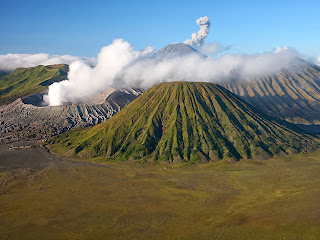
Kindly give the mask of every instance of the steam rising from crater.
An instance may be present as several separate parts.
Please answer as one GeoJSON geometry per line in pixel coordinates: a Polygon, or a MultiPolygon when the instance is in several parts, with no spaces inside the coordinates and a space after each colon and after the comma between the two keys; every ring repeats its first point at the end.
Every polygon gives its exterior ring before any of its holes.
{"type": "Polygon", "coordinates": [[[115,85],[115,79],[124,68],[125,67],[131,64],[137,59],[141,59],[148,54],[154,51],[154,48],[148,47],[141,51],[137,51],[127,42],[121,39],[115,39],[112,44],[109,45],[102,48],[97,59],[97,65],[93,68],[83,62],[75,61],[69,65],[68,80],[53,84],[49,86],[49,94],[43,99],[52,106],[60,105],[66,102],[77,102],[96,94],[100,91],[111,88],[115,85]]]}

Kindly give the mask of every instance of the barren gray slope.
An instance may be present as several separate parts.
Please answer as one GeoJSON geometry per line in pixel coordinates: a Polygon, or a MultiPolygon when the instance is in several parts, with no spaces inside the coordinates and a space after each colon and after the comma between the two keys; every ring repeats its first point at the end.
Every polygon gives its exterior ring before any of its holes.
{"type": "Polygon", "coordinates": [[[2,142],[15,141],[21,139],[37,137],[40,138],[46,138],[69,130],[76,127],[81,127],[95,125],[104,121],[112,116],[144,92],[136,89],[123,89],[111,93],[103,103],[90,105],[82,104],[58,106],[49,106],[41,107],[30,104],[25,104],[20,98],[10,104],[6,105],[0,107],[0,143],[2,142]]]}

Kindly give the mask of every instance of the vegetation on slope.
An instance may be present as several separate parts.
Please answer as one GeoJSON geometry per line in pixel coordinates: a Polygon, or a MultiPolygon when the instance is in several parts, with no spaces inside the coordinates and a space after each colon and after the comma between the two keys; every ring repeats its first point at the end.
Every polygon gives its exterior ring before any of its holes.
{"type": "Polygon", "coordinates": [[[0,77],[0,105],[6,104],[12,102],[18,98],[25,97],[29,95],[40,93],[45,90],[48,86],[54,82],[60,81],[66,78],[68,70],[68,65],[61,64],[57,65],[46,66],[40,65],[36,67],[28,68],[18,68],[13,72],[0,77]]]}
{"type": "Polygon", "coordinates": [[[195,163],[199,162],[216,161],[222,159],[233,161],[243,158],[267,159],[275,155],[289,154],[313,150],[318,144],[312,137],[296,132],[290,124],[284,125],[267,115],[261,113],[249,104],[219,85],[209,83],[175,82],[155,85],[141,96],[107,121],[92,128],[76,130],[57,137],[51,141],[53,151],[69,156],[85,158],[97,157],[112,158],[119,160],[135,160],[142,159],[146,161],[191,162],[195,163]]]}

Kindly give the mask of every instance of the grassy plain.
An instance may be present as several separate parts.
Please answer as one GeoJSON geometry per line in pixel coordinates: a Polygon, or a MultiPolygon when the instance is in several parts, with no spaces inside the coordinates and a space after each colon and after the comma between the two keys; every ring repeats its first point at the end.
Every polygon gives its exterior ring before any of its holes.
{"type": "Polygon", "coordinates": [[[320,151],[312,153],[273,158],[266,161],[244,160],[231,164],[224,161],[206,164],[184,164],[180,165],[158,164],[107,163],[104,167],[92,165],[85,166],[73,164],[62,167],[56,166],[35,170],[26,167],[0,173],[0,239],[220,239],[320,239],[320,151]]]}

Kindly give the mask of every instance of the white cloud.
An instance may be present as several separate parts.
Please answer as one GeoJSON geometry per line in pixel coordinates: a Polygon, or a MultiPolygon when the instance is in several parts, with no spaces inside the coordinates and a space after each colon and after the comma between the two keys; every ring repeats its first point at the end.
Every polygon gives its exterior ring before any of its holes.
{"type": "Polygon", "coordinates": [[[115,39],[111,45],[103,47],[98,56],[96,67],[92,68],[80,61],[73,62],[70,66],[70,70],[68,74],[68,80],[52,84],[49,88],[49,94],[46,98],[50,105],[59,105],[65,102],[77,102],[108,88],[114,88],[135,87],[148,88],[157,83],[173,81],[193,81],[218,82],[235,76],[240,79],[249,78],[258,75],[267,74],[279,71],[284,67],[289,67],[292,60],[298,56],[297,52],[287,47],[284,48],[280,51],[274,51],[253,55],[226,54],[216,58],[203,58],[196,54],[166,58],[159,58],[145,57],[154,50],[149,47],[142,51],[136,51],[131,44],[121,39],[115,39]]]}
{"type": "Polygon", "coordinates": [[[317,63],[320,67],[320,55],[317,60],[318,60],[318,63],[317,63]]]}
{"type": "Polygon", "coordinates": [[[41,53],[37,54],[12,54],[0,55],[0,70],[7,71],[13,71],[14,69],[22,67],[22,68],[33,67],[39,65],[49,65],[65,63],[66,64],[70,64],[75,61],[82,61],[91,66],[96,64],[96,59],[94,58],[79,57],[75,56],[65,55],[51,55],[44,53],[41,53]]]}
{"type": "Polygon", "coordinates": [[[232,47],[230,46],[225,46],[221,44],[216,42],[211,42],[213,43],[205,43],[201,46],[196,49],[198,50],[206,55],[210,56],[215,55],[218,53],[220,53],[228,50],[232,47]]]}
{"type": "Polygon", "coordinates": [[[155,59],[145,59],[137,62],[125,68],[120,74],[117,80],[121,82],[121,85],[134,87],[139,86],[147,89],[157,83],[173,81],[194,81],[215,82],[219,82],[232,77],[236,77],[240,80],[250,78],[256,76],[268,74],[280,71],[282,68],[290,66],[292,60],[298,56],[297,52],[289,48],[278,53],[272,52],[268,52],[254,55],[236,54],[226,54],[216,58],[202,58],[197,55],[188,55],[188,56],[157,60],[155,59]]]}
{"type": "Polygon", "coordinates": [[[47,97],[45,97],[45,101],[51,105],[60,105],[64,102],[76,102],[95,94],[102,90],[110,88],[115,85],[114,81],[119,73],[123,70],[123,68],[132,64],[135,60],[140,59],[154,51],[154,47],[148,47],[144,50],[140,51],[136,51],[129,43],[121,39],[115,39],[112,44],[109,45],[102,48],[98,56],[96,66],[92,68],[80,61],[73,62],[69,66],[68,80],[53,84],[49,86],[49,93],[47,97]]]}
{"type": "Polygon", "coordinates": [[[284,46],[282,47],[277,47],[274,51],[274,53],[279,53],[283,51],[287,51],[289,49],[288,46],[284,46]]]}

